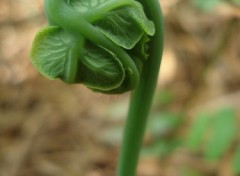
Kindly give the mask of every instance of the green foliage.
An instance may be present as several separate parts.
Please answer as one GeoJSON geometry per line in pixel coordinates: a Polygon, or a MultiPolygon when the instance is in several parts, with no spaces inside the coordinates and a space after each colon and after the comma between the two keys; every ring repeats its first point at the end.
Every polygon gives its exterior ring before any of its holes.
{"type": "Polygon", "coordinates": [[[231,109],[222,109],[213,116],[212,120],[211,125],[209,124],[209,128],[211,126],[207,139],[205,142],[205,157],[208,159],[217,159],[223,155],[229,150],[232,143],[234,139],[236,130],[237,129],[236,122],[236,117],[234,111],[231,109]]]}
{"type": "Polygon", "coordinates": [[[147,132],[148,132],[153,136],[158,137],[162,137],[176,129],[180,124],[181,126],[182,118],[179,114],[175,113],[167,112],[163,112],[160,114],[155,114],[151,116],[147,126],[147,132]]]}
{"type": "MultiPolygon", "coordinates": [[[[178,127],[182,125],[183,119],[182,115],[178,113],[176,113],[169,111],[165,111],[167,112],[157,112],[151,115],[148,122],[146,131],[152,140],[151,143],[145,146],[144,147],[142,151],[142,155],[147,156],[152,156],[164,158],[168,156],[170,154],[178,147],[182,144],[182,139],[179,138],[173,135],[178,127]]],[[[157,107],[167,106],[171,104],[174,100],[174,96],[172,92],[166,89],[156,93],[155,98],[154,106],[157,107]]]]}
{"type": "Polygon", "coordinates": [[[62,77],[64,74],[64,66],[67,61],[69,61],[68,56],[69,58],[69,56],[68,52],[71,46],[71,38],[66,37],[64,40],[64,34],[60,28],[58,27],[49,27],[43,29],[39,31],[35,39],[32,49],[31,58],[32,56],[32,62],[38,69],[43,75],[51,79],[53,79],[56,77],[62,77]]]}
{"type": "Polygon", "coordinates": [[[82,53],[78,49],[78,47],[76,51],[74,44],[75,40],[72,35],[67,35],[61,28],[53,26],[55,27],[48,27],[43,29],[37,34],[32,50],[32,62],[39,70],[43,75],[51,79],[55,79],[57,77],[67,82],[69,77],[68,76],[69,70],[78,69],[74,67],[76,67],[79,60],[74,61],[74,54],[80,54],[84,54],[84,57],[78,59],[82,60],[81,61],[78,66],[78,68],[82,71],[77,73],[82,76],[75,80],[77,82],[81,82],[93,89],[109,90],[118,87],[125,77],[125,73],[123,69],[120,61],[111,53],[106,50],[101,48],[96,45],[86,44],[83,49],[82,53]]]}
{"type": "MultiPolygon", "coordinates": [[[[191,150],[196,152],[197,151],[202,153],[205,159],[210,160],[218,160],[225,155],[231,150],[236,138],[237,130],[238,126],[236,117],[235,110],[228,108],[223,108],[213,114],[207,113],[202,113],[196,117],[188,133],[188,136],[186,140],[186,146],[191,150]]],[[[240,167],[240,152],[239,148],[234,152],[233,167],[234,172],[239,174],[240,172],[239,165],[240,167]]]]}
{"type": "Polygon", "coordinates": [[[118,45],[126,49],[131,49],[139,42],[143,35],[145,33],[149,35],[153,35],[155,32],[154,24],[146,18],[141,5],[139,3],[135,2],[136,7],[132,6],[119,8],[110,12],[106,13],[103,19],[101,19],[94,24],[99,27],[99,30],[111,40],[118,45]],[[138,7],[140,8],[135,8],[138,7]]]}
{"type": "Polygon", "coordinates": [[[148,146],[145,146],[142,151],[142,155],[145,156],[151,156],[163,158],[168,156],[170,154],[178,147],[181,145],[182,141],[179,139],[167,140],[169,139],[162,139],[155,142],[148,146]]]}
{"type": "Polygon", "coordinates": [[[222,3],[230,3],[234,5],[240,5],[240,0],[206,0],[208,1],[200,0],[192,0],[193,4],[198,8],[202,10],[207,11],[207,12],[210,11],[222,3]]]}
{"type": "Polygon", "coordinates": [[[231,0],[234,4],[239,5],[240,5],[240,0],[231,0]]]}
{"type": "Polygon", "coordinates": [[[68,83],[82,83],[94,91],[99,91],[105,93],[120,93],[132,89],[137,86],[138,78],[142,63],[147,55],[146,47],[148,39],[148,35],[153,36],[155,32],[155,28],[153,22],[147,19],[141,4],[134,0],[90,0],[86,1],[80,0],[45,0],[45,9],[48,20],[51,25],[39,31],[34,40],[31,55],[31,60],[33,64],[40,73],[50,79],[54,79],[59,78],[68,83]]]}
{"type": "Polygon", "coordinates": [[[204,136],[205,132],[210,124],[210,117],[209,115],[205,113],[200,113],[196,118],[193,124],[191,125],[190,130],[188,133],[187,141],[186,144],[190,149],[194,151],[198,149],[201,143],[204,136]]]}
{"type": "Polygon", "coordinates": [[[122,63],[121,63],[117,57],[107,50],[101,48],[96,45],[91,44],[85,45],[83,53],[84,57],[82,57],[81,61],[79,64],[79,69],[78,73],[79,77],[78,76],[77,82],[81,82],[91,89],[98,89],[106,91],[119,87],[123,81],[125,76],[125,74],[122,63]]]}
{"type": "Polygon", "coordinates": [[[236,125],[236,117],[234,111],[231,109],[221,109],[220,111],[213,115],[206,114],[202,114],[196,118],[189,132],[189,133],[186,144],[192,150],[196,150],[201,147],[203,148],[206,159],[218,159],[228,151],[234,139],[237,126],[236,125]]]}
{"type": "Polygon", "coordinates": [[[185,168],[181,169],[181,175],[186,176],[205,176],[203,174],[198,171],[194,168],[190,167],[183,167],[185,168]]]}
{"type": "Polygon", "coordinates": [[[156,114],[149,118],[150,119],[146,130],[153,140],[149,145],[144,146],[142,153],[144,155],[150,156],[167,157],[167,155],[171,153],[178,147],[182,144],[182,140],[177,138],[173,138],[169,137],[169,134],[174,133],[175,130],[182,124],[182,120],[183,120],[180,114],[178,114],[169,112],[167,113],[156,114]]]}
{"type": "Polygon", "coordinates": [[[233,164],[233,170],[235,174],[235,175],[240,174],[240,144],[237,148],[236,152],[234,156],[232,166],[233,164]]]}
{"type": "Polygon", "coordinates": [[[175,98],[173,94],[170,90],[164,89],[166,90],[162,90],[159,92],[157,92],[155,100],[157,102],[155,102],[157,106],[163,106],[171,104],[174,100],[175,98]]]}
{"type": "Polygon", "coordinates": [[[193,0],[193,3],[199,8],[203,10],[209,11],[211,10],[216,6],[222,2],[224,0],[204,0],[206,1],[202,0],[193,0]]]}

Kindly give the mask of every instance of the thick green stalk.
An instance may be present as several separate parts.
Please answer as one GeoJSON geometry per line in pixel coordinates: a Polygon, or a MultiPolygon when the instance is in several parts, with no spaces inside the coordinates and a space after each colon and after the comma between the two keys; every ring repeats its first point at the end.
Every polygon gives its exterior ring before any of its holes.
{"type": "Polygon", "coordinates": [[[162,15],[158,0],[139,0],[140,3],[142,3],[149,18],[154,21],[156,29],[156,34],[151,38],[150,45],[150,55],[148,59],[143,65],[143,70],[141,74],[141,78],[140,83],[136,90],[133,93],[131,97],[130,105],[126,124],[124,134],[121,150],[119,163],[118,165],[117,176],[135,176],[136,169],[138,161],[141,145],[144,133],[148,115],[150,110],[155,89],[161,61],[163,45],[163,26],[162,15]]]}
{"type": "Polygon", "coordinates": [[[67,69],[65,71],[66,73],[64,78],[63,79],[68,83],[74,83],[77,73],[78,66],[79,54],[80,56],[82,52],[81,52],[83,45],[83,43],[84,39],[79,37],[78,36],[78,41],[75,42],[72,47],[68,52],[69,59],[67,63],[67,69]]]}

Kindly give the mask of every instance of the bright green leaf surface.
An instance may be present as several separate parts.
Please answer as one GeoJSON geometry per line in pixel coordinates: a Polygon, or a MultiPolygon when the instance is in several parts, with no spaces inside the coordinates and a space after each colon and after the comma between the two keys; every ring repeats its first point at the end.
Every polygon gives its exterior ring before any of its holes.
{"type": "Polygon", "coordinates": [[[207,141],[206,140],[205,151],[205,157],[208,159],[217,159],[223,155],[229,148],[230,147],[235,135],[236,129],[236,119],[234,111],[231,109],[221,109],[214,117],[211,127],[210,135],[207,141]]]}
{"type": "Polygon", "coordinates": [[[169,154],[173,152],[176,148],[180,146],[182,142],[180,142],[182,141],[177,139],[169,140],[165,139],[161,139],[148,146],[145,146],[142,150],[142,155],[149,156],[161,157],[165,157],[169,154]]]}
{"type": "Polygon", "coordinates": [[[155,30],[153,22],[149,21],[146,16],[144,12],[143,8],[141,4],[135,1],[131,0],[127,1],[119,0],[107,0],[109,1],[103,0],[102,1],[96,0],[70,0],[69,3],[73,8],[83,13],[83,17],[85,15],[87,19],[94,23],[100,29],[102,33],[118,45],[126,49],[132,49],[141,38],[144,32],[149,35],[153,35],[155,32],[155,30]]]}
{"type": "Polygon", "coordinates": [[[240,174],[240,145],[239,145],[233,159],[233,164],[232,162],[233,166],[233,170],[236,175],[239,174],[240,174]]]}
{"type": "Polygon", "coordinates": [[[47,27],[39,31],[33,43],[33,45],[31,53],[31,60],[33,64],[39,71],[42,74],[50,79],[54,79],[63,77],[64,75],[66,63],[68,60],[68,55],[70,48],[71,45],[67,44],[70,43],[70,38],[64,37],[64,32],[58,27],[47,27]]]}
{"type": "Polygon", "coordinates": [[[97,21],[96,25],[97,25],[103,34],[105,35],[114,42],[120,46],[124,48],[129,49],[133,48],[136,44],[141,38],[143,34],[143,30],[140,28],[135,20],[131,18],[130,13],[130,8],[122,8],[110,12],[101,20],[97,21]]]}
{"type": "Polygon", "coordinates": [[[68,4],[72,6],[75,9],[81,12],[86,12],[90,10],[98,8],[100,5],[104,5],[104,3],[106,4],[108,0],[67,0],[68,4]]]}
{"type": "Polygon", "coordinates": [[[210,116],[208,114],[202,113],[198,115],[193,124],[188,134],[186,145],[192,150],[194,150],[198,149],[209,126],[210,118],[210,116]]]}
{"type": "Polygon", "coordinates": [[[133,17],[145,32],[147,34],[151,36],[153,36],[155,32],[155,30],[154,23],[152,21],[148,20],[144,12],[144,10],[141,4],[135,1],[135,7],[137,8],[133,8],[131,11],[131,16],[133,16],[133,17]]]}
{"type": "Polygon", "coordinates": [[[199,8],[206,11],[210,11],[211,10],[222,2],[224,0],[206,0],[208,1],[200,0],[193,0],[193,3],[199,8]]]}
{"type": "Polygon", "coordinates": [[[125,77],[125,72],[121,63],[116,57],[116,56],[104,49],[91,44],[87,44],[89,45],[84,48],[83,58],[81,58],[79,69],[79,73],[80,81],[90,88],[95,89],[99,89],[104,91],[113,89],[121,85],[125,77]]]}
{"type": "Polygon", "coordinates": [[[134,6],[125,7],[114,10],[105,14],[105,16],[96,23],[96,24],[104,34],[105,35],[114,42],[120,46],[121,46],[126,49],[131,49],[139,42],[142,37],[144,33],[144,32],[149,35],[153,35],[155,32],[154,24],[150,21],[147,18],[144,13],[142,6],[138,2],[134,2],[134,6]]]}
{"type": "Polygon", "coordinates": [[[240,0],[232,0],[233,3],[239,6],[240,4],[240,0]]]}
{"type": "Polygon", "coordinates": [[[172,132],[173,131],[181,124],[182,120],[182,118],[180,114],[168,112],[166,113],[162,113],[153,115],[150,119],[147,126],[147,132],[148,132],[154,137],[162,137],[168,133],[172,132]]]}
{"type": "Polygon", "coordinates": [[[144,61],[148,56],[148,46],[149,36],[155,34],[155,27],[152,21],[148,20],[140,3],[134,0],[44,0],[45,13],[49,23],[52,25],[40,31],[35,38],[33,45],[31,56],[32,63],[39,71],[43,75],[51,79],[59,78],[68,83],[83,83],[92,90],[107,93],[121,93],[125,91],[134,89],[138,85],[140,72],[144,61]]]}

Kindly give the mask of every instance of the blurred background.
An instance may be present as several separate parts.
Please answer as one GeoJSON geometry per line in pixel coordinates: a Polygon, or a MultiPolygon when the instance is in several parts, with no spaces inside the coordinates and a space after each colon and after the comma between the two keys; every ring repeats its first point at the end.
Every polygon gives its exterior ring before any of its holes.
{"type": "MultiPolygon", "coordinates": [[[[165,19],[165,44],[164,53],[158,85],[147,127],[138,169],[138,176],[235,176],[240,175],[240,32],[240,0],[161,0],[162,7],[165,19]]],[[[42,0],[0,0],[0,176],[114,176],[121,137],[127,111],[129,97],[129,93],[116,96],[112,96],[93,93],[81,85],[67,85],[58,80],[50,81],[38,74],[29,61],[29,52],[34,35],[39,28],[47,25],[44,17],[42,0]]]]}

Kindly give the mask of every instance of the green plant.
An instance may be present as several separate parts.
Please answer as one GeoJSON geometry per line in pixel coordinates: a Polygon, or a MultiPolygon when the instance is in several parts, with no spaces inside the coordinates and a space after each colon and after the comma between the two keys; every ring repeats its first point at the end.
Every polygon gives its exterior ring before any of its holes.
{"type": "Polygon", "coordinates": [[[134,176],[138,158],[139,152],[147,118],[151,105],[153,95],[160,66],[163,42],[162,16],[158,0],[51,0],[45,0],[45,10],[49,26],[41,30],[35,37],[31,53],[31,61],[38,71],[45,76],[51,79],[59,78],[68,83],[82,83],[94,91],[110,94],[121,93],[131,90],[134,90],[132,94],[122,147],[117,174],[119,176],[134,176]]]}
{"type": "Polygon", "coordinates": [[[198,0],[192,0],[195,5],[199,8],[206,11],[210,11],[211,10],[222,2],[224,0],[210,0],[206,1],[198,0]]]}
{"type": "Polygon", "coordinates": [[[240,4],[240,0],[210,0],[206,1],[200,0],[192,0],[193,4],[198,8],[200,9],[208,12],[212,10],[216,7],[220,5],[220,4],[229,3],[227,4],[232,4],[236,6],[239,6],[240,4]]]}
{"type": "Polygon", "coordinates": [[[148,141],[148,144],[143,147],[142,154],[145,156],[152,156],[163,159],[167,158],[169,154],[173,153],[174,150],[182,144],[182,139],[181,139],[175,135],[176,131],[175,131],[178,127],[182,125],[182,118],[181,114],[170,112],[164,112],[162,111],[161,113],[157,113],[150,116],[148,124],[146,130],[148,136],[151,136],[151,141],[148,141]]]}
{"type": "Polygon", "coordinates": [[[192,124],[186,140],[186,146],[192,151],[196,152],[201,152],[206,160],[213,160],[217,161],[226,155],[228,155],[230,150],[233,154],[232,165],[233,173],[240,174],[239,164],[240,162],[240,153],[239,146],[236,147],[236,143],[239,143],[239,137],[237,132],[238,126],[236,113],[234,109],[230,108],[222,108],[213,114],[205,113],[199,114],[192,124]]]}

